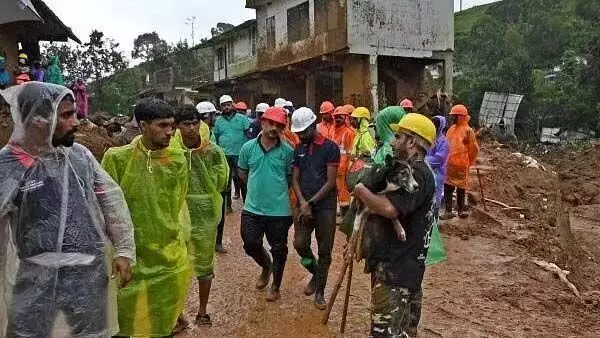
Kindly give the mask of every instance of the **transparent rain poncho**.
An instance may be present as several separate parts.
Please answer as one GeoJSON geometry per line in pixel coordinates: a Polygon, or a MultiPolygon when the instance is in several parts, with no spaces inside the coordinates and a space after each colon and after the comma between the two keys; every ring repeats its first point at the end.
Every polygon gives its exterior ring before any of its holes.
{"type": "Polygon", "coordinates": [[[138,262],[132,269],[132,280],[128,287],[120,290],[118,296],[119,336],[160,337],[169,336],[183,308],[189,279],[189,264],[186,243],[186,233],[189,226],[185,220],[189,219],[186,204],[188,181],[188,164],[183,151],[171,147],[154,151],[148,150],[143,144],[141,136],[137,136],[129,145],[108,149],[103,158],[102,165],[121,187],[129,206],[134,226],[138,262]]]}
{"type": "Polygon", "coordinates": [[[187,206],[189,211],[191,234],[188,247],[191,254],[195,276],[201,279],[209,279],[213,277],[213,263],[216,243],[217,227],[222,215],[222,204],[223,200],[220,192],[226,189],[229,169],[225,155],[222,149],[210,141],[210,132],[203,122],[199,130],[201,139],[200,147],[192,149],[188,148],[184,145],[179,129],[175,134],[171,146],[185,150],[189,173],[189,183],[187,199],[187,206]]]}
{"type": "Polygon", "coordinates": [[[109,337],[117,333],[116,301],[117,279],[111,279],[111,258],[119,256],[135,260],[135,248],[131,218],[121,189],[102,169],[89,150],[76,143],[71,147],[52,147],[52,140],[57,120],[58,105],[71,91],[61,86],[36,82],[8,88],[0,93],[11,107],[14,129],[9,144],[0,150],[0,295],[0,337],[42,337],[59,336],[88,337],[109,337]]]}

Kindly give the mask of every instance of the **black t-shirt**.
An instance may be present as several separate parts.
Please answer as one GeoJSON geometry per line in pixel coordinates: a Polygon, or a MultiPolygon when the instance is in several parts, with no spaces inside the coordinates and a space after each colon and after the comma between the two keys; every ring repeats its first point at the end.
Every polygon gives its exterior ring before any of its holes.
{"type": "MultiPolygon", "coordinates": [[[[338,166],[340,161],[340,151],[338,146],[333,142],[318,134],[314,141],[309,145],[300,143],[295,147],[293,166],[300,169],[300,186],[303,197],[308,200],[318,193],[318,192],[327,182],[327,170],[328,166],[338,166]]],[[[335,210],[337,207],[337,191],[333,187],[324,198],[316,203],[312,210],[335,210]]]]}
{"type": "Polygon", "coordinates": [[[419,161],[412,164],[414,171],[413,175],[419,186],[418,190],[413,193],[409,193],[402,189],[385,195],[399,212],[399,219],[406,232],[407,239],[404,243],[398,239],[391,220],[378,215],[371,216],[365,229],[366,235],[372,238],[372,246],[367,258],[367,272],[375,273],[379,279],[388,285],[414,289],[419,288],[422,281],[425,269],[425,261],[429,245],[432,227],[435,220],[435,215],[438,211],[434,201],[435,183],[434,176],[429,166],[423,161],[419,161]]]}

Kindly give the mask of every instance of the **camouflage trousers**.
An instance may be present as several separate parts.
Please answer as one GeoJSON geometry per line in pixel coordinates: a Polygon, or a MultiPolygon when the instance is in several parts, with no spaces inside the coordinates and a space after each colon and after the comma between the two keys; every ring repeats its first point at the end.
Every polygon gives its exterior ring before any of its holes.
{"type": "Polygon", "coordinates": [[[375,277],[372,278],[371,301],[371,337],[395,337],[406,338],[415,335],[419,321],[420,321],[422,293],[421,289],[412,290],[407,288],[397,287],[386,285],[375,277]]]}

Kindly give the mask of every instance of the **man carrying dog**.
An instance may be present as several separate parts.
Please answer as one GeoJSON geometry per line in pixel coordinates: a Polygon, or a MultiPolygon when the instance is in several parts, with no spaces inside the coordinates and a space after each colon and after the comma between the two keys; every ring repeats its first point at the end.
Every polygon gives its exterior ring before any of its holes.
{"type": "Polygon", "coordinates": [[[371,275],[371,337],[407,337],[415,335],[410,329],[411,313],[411,294],[420,289],[425,269],[425,263],[431,231],[437,210],[434,196],[435,188],[435,180],[432,170],[425,161],[425,156],[435,140],[436,130],[432,122],[421,114],[407,114],[399,123],[389,126],[395,133],[395,140],[391,143],[395,159],[405,159],[412,165],[414,178],[418,184],[418,189],[411,194],[403,189],[381,195],[372,193],[364,185],[359,183],[354,190],[356,196],[379,220],[366,221],[365,235],[371,238],[373,245],[366,264],[366,269],[371,275]],[[406,232],[406,241],[399,240],[392,223],[395,218],[399,219],[406,232]],[[368,226],[376,224],[377,228],[368,226]]]}

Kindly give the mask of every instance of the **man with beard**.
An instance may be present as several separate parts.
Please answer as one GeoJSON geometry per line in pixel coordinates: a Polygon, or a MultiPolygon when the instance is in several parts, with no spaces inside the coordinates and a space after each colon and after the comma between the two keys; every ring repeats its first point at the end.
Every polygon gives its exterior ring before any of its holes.
{"type": "Polygon", "coordinates": [[[317,124],[317,131],[324,137],[330,139],[332,135],[334,126],[333,119],[332,115],[335,109],[334,105],[329,101],[324,101],[320,107],[320,113],[322,118],[321,122],[317,124]]]}
{"type": "MultiPolygon", "coordinates": [[[[418,189],[412,192],[401,189],[381,195],[372,192],[361,183],[357,184],[354,191],[355,195],[373,214],[378,220],[367,220],[365,224],[364,237],[371,239],[366,243],[371,243],[365,263],[365,271],[371,274],[371,337],[409,337],[411,321],[417,314],[412,313],[413,308],[420,312],[420,306],[415,307],[410,300],[420,291],[425,269],[425,262],[429,246],[432,228],[435,221],[435,215],[438,211],[435,199],[435,180],[433,172],[425,159],[427,153],[435,141],[436,129],[432,122],[423,115],[412,113],[406,115],[399,123],[389,126],[395,133],[395,141],[391,142],[395,158],[408,159],[413,171],[413,176],[418,184],[418,189]],[[394,229],[392,220],[398,218],[406,231],[406,241],[400,241],[394,229]]],[[[417,328],[413,328],[411,338],[417,328]]]]}
{"type": "MultiPolygon", "coordinates": [[[[246,197],[246,185],[240,179],[237,165],[240,151],[243,144],[248,140],[247,136],[247,132],[250,127],[250,122],[247,117],[235,111],[232,98],[228,95],[224,95],[220,98],[221,112],[221,116],[217,117],[213,131],[217,143],[224,151],[227,157],[228,164],[230,168],[230,175],[236,187],[240,187],[242,198],[244,201],[246,197]]],[[[231,187],[228,181],[227,196],[227,204],[228,212],[231,212],[231,187]]]]}
{"type": "Polygon", "coordinates": [[[295,226],[294,246],[301,258],[301,263],[313,276],[303,292],[308,296],[315,294],[315,304],[318,309],[324,310],[327,306],[324,295],[335,235],[336,211],[337,206],[336,189],[336,181],[337,171],[340,160],[340,152],[338,147],[335,143],[318,133],[316,125],[316,115],[309,109],[304,107],[296,110],[292,116],[292,131],[298,134],[301,142],[294,150],[293,187],[300,205],[295,226]],[[318,262],[313,253],[311,247],[311,238],[314,230],[318,246],[318,262]]]}
{"type": "Polygon", "coordinates": [[[157,99],[145,99],[137,104],[134,109],[134,114],[142,133],[128,145],[109,149],[104,156],[102,165],[122,188],[133,219],[138,261],[132,272],[133,278],[129,288],[121,290],[118,295],[118,316],[120,331],[118,336],[141,336],[162,337],[170,335],[183,308],[189,277],[189,264],[184,231],[190,225],[182,223],[187,211],[185,205],[188,188],[188,163],[182,150],[169,147],[175,128],[174,110],[164,101],[157,99]]]}
{"type": "Polygon", "coordinates": [[[47,337],[55,328],[72,336],[106,337],[117,333],[118,327],[112,320],[117,315],[113,312],[117,277],[122,288],[131,280],[130,266],[135,260],[135,247],[131,218],[121,189],[100,166],[89,150],[73,141],[78,123],[76,118],[73,93],[63,86],[36,82],[29,82],[0,92],[11,108],[15,126],[10,141],[0,152],[0,277],[0,300],[0,337],[47,337]],[[56,318],[61,311],[65,317],[67,326],[57,327],[56,318]],[[112,264],[112,278],[107,267],[112,264]]]}
{"type": "Polygon", "coordinates": [[[281,136],[287,122],[286,111],[280,107],[270,107],[262,117],[262,131],[259,137],[244,144],[240,152],[239,161],[240,177],[248,186],[248,192],[241,218],[241,235],[246,253],[253,258],[262,269],[256,284],[256,289],[263,289],[268,285],[271,272],[273,276],[273,281],[266,298],[267,301],[277,301],[280,297],[280,288],[288,252],[287,244],[288,230],[292,223],[291,211],[289,201],[288,188],[290,184],[293,149],[287,142],[283,141],[281,136]],[[271,247],[272,262],[263,246],[263,239],[265,235],[271,247]]]}

